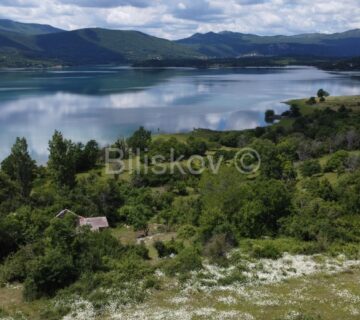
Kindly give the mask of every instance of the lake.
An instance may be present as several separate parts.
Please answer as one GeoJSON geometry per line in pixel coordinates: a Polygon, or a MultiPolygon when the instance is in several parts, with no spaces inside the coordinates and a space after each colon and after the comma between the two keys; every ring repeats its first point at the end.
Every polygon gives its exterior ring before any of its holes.
{"type": "Polygon", "coordinates": [[[43,163],[46,159],[48,142],[55,129],[62,131],[64,136],[78,142],[85,142],[94,138],[103,146],[121,136],[127,136],[141,125],[156,132],[182,132],[198,128],[206,128],[222,130],[252,128],[264,124],[264,113],[266,109],[274,109],[280,112],[288,108],[281,102],[294,98],[309,97],[316,94],[318,88],[323,88],[333,95],[360,95],[359,74],[331,73],[307,67],[277,68],[196,70],[192,69],[135,69],[124,67],[96,67],[38,71],[0,71],[0,158],[3,159],[8,153],[17,136],[27,137],[32,156],[43,163]]]}

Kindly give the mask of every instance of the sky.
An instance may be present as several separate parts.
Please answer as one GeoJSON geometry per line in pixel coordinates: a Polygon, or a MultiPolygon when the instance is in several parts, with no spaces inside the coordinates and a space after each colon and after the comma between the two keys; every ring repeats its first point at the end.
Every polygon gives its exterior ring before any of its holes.
{"type": "Polygon", "coordinates": [[[156,36],[171,39],[178,39],[186,37],[198,32],[204,33],[209,32],[231,31],[264,35],[309,33],[316,32],[331,33],[360,28],[360,7],[359,0],[179,0],[36,0],[0,0],[0,17],[17,21],[49,24],[67,30],[90,27],[102,27],[116,29],[135,29],[156,36]]]}

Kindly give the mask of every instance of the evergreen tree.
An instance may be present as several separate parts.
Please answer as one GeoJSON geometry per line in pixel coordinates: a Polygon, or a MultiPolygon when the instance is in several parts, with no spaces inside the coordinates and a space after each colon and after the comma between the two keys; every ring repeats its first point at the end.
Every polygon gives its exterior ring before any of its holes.
{"type": "Polygon", "coordinates": [[[10,156],[5,159],[2,163],[2,169],[12,180],[17,182],[20,187],[22,196],[24,197],[28,197],[31,191],[33,182],[35,178],[36,166],[35,162],[29,155],[27,142],[25,138],[21,138],[17,137],[16,141],[11,150],[10,156]]]}
{"type": "Polygon", "coordinates": [[[128,139],[128,144],[131,149],[135,152],[138,150],[142,151],[146,150],[149,146],[151,142],[151,131],[147,131],[144,127],[140,127],[137,131],[135,131],[133,135],[128,139]]]}
{"type": "Polygon", "coordinates": [[[73,143],[69,140],[64,139],[62,133],[56,130],[50,142],[49,140],[49,152],[50,152],[48,164],[48,168],[51,175],[53,181],[57,184],[62,187],[66,186],[72,188],[75,184],[76,180],[75,172],[76,174],[76,149],[73,143]]]}

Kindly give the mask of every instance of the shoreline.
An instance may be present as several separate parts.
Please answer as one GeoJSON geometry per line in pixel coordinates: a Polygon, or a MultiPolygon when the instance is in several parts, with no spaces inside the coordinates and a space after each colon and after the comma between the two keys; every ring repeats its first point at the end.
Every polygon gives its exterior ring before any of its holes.
{"type": "Polygon", "coordinates": [[[356,57],[343,58],[329,57],[302,57],[280,56],[273,56],[271,57],[253,57],[231,58],[195,59],[150,60],[136,61],[128,61],[121,64],[117,63],[95,64],[73,65],[49,62],[45,62],[37,64],[35,63],[30,66],[0,66],[0,71],[7,71],[50,70],[55,69],[78,68],[116,67],[128,67],[134,69],[193,69],[197,70],[208,69],[229,69],[240,68],[251,69],[284,68],[311,67],[330,72],[345,72],[360,71],[360,63],[358,63],[356,57]]]}

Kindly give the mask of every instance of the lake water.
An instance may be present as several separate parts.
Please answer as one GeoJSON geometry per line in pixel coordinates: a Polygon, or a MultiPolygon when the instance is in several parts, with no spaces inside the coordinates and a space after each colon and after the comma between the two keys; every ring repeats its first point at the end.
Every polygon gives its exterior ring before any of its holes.
{"type": "Polygon", "coordinates": [[[279,112],[288,108],[281,102],[294,98],[308,97],[314,95],[320,87],[335,95],[351,95],[360,94],[360,76],[355,74],[330,73],[307,67],[259,69],[220,69],[208,70],[174,69],[159,70],[106,67],[98,67],[43,71],[0,71],[0,159],[4,158],[8,153],[17,136],[23,136],[27,138],[32,155],[43,163],[47,156],[47,144],[55,129],[62,131],[65,136],[77,142],[95,139],[102,145],[112,142],[118,137],[128,135],[141,125],[156,132],[181,132],[199,128],[206,128],[222,130],[252,128],[263,124],[265,110],[271,108],[279,112]]]}

